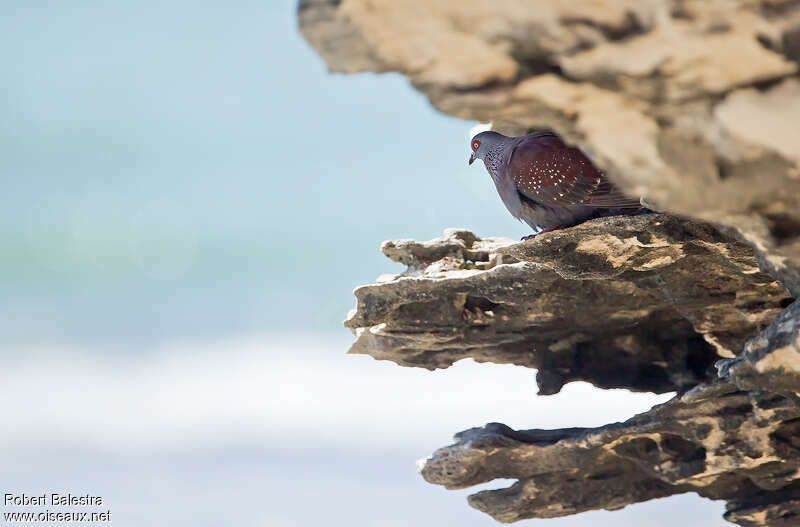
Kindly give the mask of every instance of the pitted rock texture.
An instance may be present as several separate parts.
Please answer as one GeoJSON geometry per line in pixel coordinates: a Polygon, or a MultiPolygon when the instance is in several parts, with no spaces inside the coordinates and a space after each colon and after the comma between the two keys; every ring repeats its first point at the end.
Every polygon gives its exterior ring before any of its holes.
{"type": "Polygon", "coordinates": [[[748,342],[744,356],[720,363],[721,377],[623,423],[588,429],[532,430],[515,431],[497,422],[456,434],[454,445],[437,450],[420,469],[425,480],[450,488],[463,488],[501,478],[518,479],[510,488],[478,492],[468,498],[471,505],[504,523],[529,518],[552,518],[594,509],[617,509],[628,504],[684,492],[695,492],[704,497],[728,500],[726,519],[743,526],[794,527],[800,523],[800,326],[800,303],[794,302],[765,331],[748,342]]]}
{"type": "Polygon", "coordinates": [[[800,393],[800,301],[795,301],[776,318],[762,334],[747,343],[742,354],[733,359],[720,360],[717,364],[720,378],[732,380],[740,389],[757,390],[782,391],[788,393],[800,393]]]}
{"type": "Polygon", "coordinates": [[[425,242],[405,240],[384,243],[384,254],[409,267],[403,274],[380,277],[378,284],[356,288],[357,307],[345,323],[358,337],[350,350],[407,366],[442,369],[468,356],[480,362],[511,363],[538,369],[537,380],[541,394],[557,393],[564,383],[582,379],[604,388],[624,388],[657,392],[684,391],[709,378],[713,363],[723,357],[735,357],[747,340],[764,328],[791,300],[784,287],[759,270],[753,250],[709,225],[659,214],[603,218],[518,243],[505,239],[481,240],[469,231],[449,230],[443,238],[425,242]]]}
{"type": "Polygon", "coordinates": [[[664,210],[735,227],[758,252],[764,268],[800,296],[800,114],[800,0],[577,0],[566,2],[559,0],[460,0],[300,0],[298,13],[301,31],[335,72],[396,71],[406,74],[416,88],[426,94],[437,109],[451,116],[493,123],[498,131],[515,136],[534,129],[551,129],[582,148],[622,188],[664,210]]]}

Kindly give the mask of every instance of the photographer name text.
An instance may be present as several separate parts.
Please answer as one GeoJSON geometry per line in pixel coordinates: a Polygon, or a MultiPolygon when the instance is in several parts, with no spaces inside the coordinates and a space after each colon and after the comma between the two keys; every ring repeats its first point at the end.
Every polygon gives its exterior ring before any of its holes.
{"type": "Polygon", "coordinates": [[[18,507],[62,506],[103,506],[103,500],[100,496],[67,494],[51,493],[45,493],[38,495],[18,494],[4,493],[4,505],[7,507],[11,506],[18,507]]]}

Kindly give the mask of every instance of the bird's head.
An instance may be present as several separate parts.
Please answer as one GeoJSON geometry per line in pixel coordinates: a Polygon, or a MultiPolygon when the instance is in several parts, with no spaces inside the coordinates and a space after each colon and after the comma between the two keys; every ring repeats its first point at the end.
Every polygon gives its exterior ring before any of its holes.
{"type": "Polygon", "coordinates": [[[486,131],[478,134],[473,137],[470,144],[472,151],[469,160],[470,166],[475,160],[480,159],[484,160],[486,155],[494,145],[506,138],[506,137],[494,131],[486,131]]]}

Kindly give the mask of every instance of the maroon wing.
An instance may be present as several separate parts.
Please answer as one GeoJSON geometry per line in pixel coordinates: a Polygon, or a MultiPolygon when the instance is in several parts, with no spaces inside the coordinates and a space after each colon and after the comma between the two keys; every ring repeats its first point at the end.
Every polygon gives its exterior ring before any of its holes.
{"type": "Polygon", "coordinates": [[[600,208],[636,208],[641,207],[639,200],[625,196],[604,176],[579,149],[568,146],[554,134],[542,132],[524,136],[513,150],[508,165],[508,173],[512,178],[519,192],[528,198],[542,204],[559,206],[582,205],[600,208]]]}

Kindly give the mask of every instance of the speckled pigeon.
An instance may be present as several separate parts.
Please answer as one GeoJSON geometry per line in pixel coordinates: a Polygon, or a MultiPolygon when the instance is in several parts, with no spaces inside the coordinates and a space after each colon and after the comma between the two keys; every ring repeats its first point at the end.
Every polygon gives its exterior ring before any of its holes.
{"type": "Polygon", "coordinates": [[[469,160],[470,165],[477,159],[482,159],[504,204],[514,217],[525,222],[537,231],[545,232],[576,225],[589,219],[603,216],[639,214],[648,210],[642,207],[639,200],[625,196],[592,163],[579,149],[567,145],[555,134],[548,132],[538,132],[519,137],[508,137],[492,131],[477,134],[471,141],[472,153],[469,160]]]}

